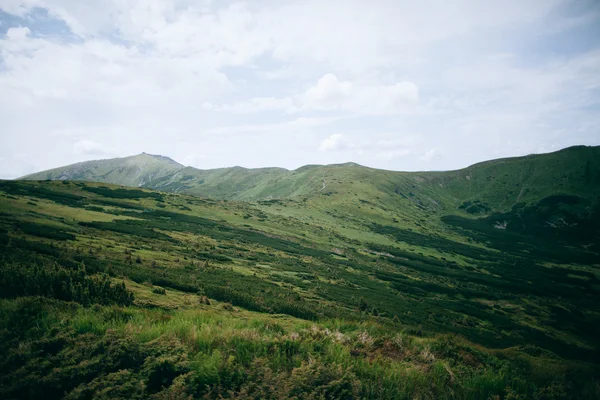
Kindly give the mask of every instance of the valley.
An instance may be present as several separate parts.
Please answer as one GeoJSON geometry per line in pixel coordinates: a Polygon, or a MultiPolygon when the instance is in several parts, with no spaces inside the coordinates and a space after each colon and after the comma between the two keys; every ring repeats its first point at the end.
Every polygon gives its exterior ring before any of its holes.
{"type": "Polygon", "coordinates": [[[0,334],[3,359],[0,363],[0,398],[251,398],[522,399],[597,398],[600,394],[600,355],[598,345],[600,330],[600,147],[577,146],[553,153],[483,162],[458,171],[436,172],[399,172],[373,169],[356,164],[310,165],[291,171],[279,168],[201,170],[183,166],[166,157],[146,154],[120,159],[85,162],[0,183],[0,334]]]}

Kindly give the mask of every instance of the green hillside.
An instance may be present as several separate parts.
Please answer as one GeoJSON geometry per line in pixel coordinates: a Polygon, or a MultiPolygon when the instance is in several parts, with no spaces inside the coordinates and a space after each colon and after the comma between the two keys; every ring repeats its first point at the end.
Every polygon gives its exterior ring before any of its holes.
{"type": "Polygon", "coordinates": [[[600,397],[600,156],[598,147],[572,147],[555,153],[484,162],[455,172],[398,172],[373,169],[354,164],[307,166],[291,171],[276,168],[199,170],[182,166],[165,157],[146,155],[87,163],[29,176],[28,180],[0,181],[0,353],[0,398],[135,399],[223,398],[250,399],[595,399],[600,397]],[[152,186],[160,191],[123,185],[125,180],[134,186],[152,186]],[[82,180],[116,180],[118,184],[82,180]]]}
{"type": "Polygon", "coordinates": [[[438,195],[444,193],[448,198],[456,200],[479,200],[487,203],[495,209],[506,211],[520,202],[529,203],[551,195],[562,194],[574,195],[595,200],[600,194],[600,147],[575,146],[552,153],[494,160],[476,164],[462,170],[439,173],[426,173],[421,175],[438,195]]]}
{"type": "Polygon", "coordinates": [[[358,165],[353,163],[323,166],[319,165],[307,166],[291,171],[280,168],[249,169],[238,167],[204,170],[183,166],[166,157],[144,154],[130,157],[86,162],[29,175],[22,178],[33,180],[77,180],[101,182],[230,200],[258,200],[295,198],[332,193],[340,195],[352,193],[375,197],[386,196],[386,200],[395,202],[394,197],[409,197],[421,202],[424,207],[439,206],[443,208],[456,208],[466,201],[479,201],[494,211],[508,211],[516,204],[523,202],[530,203],[555,194],[567,194],[593,199],[600,194],[600,147],[576,146],[552,153],[488,161],[455,171],[435,172],[402,172],[379,170],[358,165]]]}
{"type": "Polygon", "coordinates": [[[25,176],[20,179],[39,180],[74,180],[102,182],[128,186],[139,187],[145,186],[152,181],[170,175],[184,167],[182,165],[167,157],[143,153],[138,155],[129,157],[82,162],[25,176]]]}
{"type": "MultiPolygon", "coordinates": [[[[541,198],[503,211],[497,197],[450,194],[431,177],[461,178],[461,173],[399,173],[373,170],[355,165],[300,168],[297,179],[272,178],[282,188],[300,191],[325,179],[325,189],[287,199],[238,202],[95,183],[60,181],[0,181],[0,352],[0,398],[252,398],[493,399],[497,398],[592,399],[599,397],[600,277],[597,184],[590,184],[587,192],[573,184],[562,191],[540,191],[541,198]],[[502,218],[517,221],[496,229],[502,218]]],[[[473,173],[472,182],[485,187],[486,173],[473,173]]]]}

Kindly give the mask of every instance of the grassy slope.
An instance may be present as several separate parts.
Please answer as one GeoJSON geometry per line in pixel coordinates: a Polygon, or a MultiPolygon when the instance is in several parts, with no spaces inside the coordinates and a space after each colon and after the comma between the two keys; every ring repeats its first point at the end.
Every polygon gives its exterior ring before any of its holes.
{"type": "Polygon", "coordinates": [[[465,200],[479,199],[489,203],[495,210],[508,210],[515,204],[521,202],[532,202],[551,195],[562,194],[570,194],[592,199],[600,196],[600,147],[577,146],[558,151],[553,153],[495,160],[476,164],[462,170],[439,173],[424,173],[420,175],[427,183],[431,191],[436,193],[442,198],[447,198],[454,206],[465,200]]]}
{"type": "Polygon", "coordinates": [[[136,297],[132,306],[84,306],[34,300],[4,300],[0,309],[1,332],[8,358],[0,367],[8,379],[0,381],[2,394],[49,393],[59,385],[73,391],[70,398],[98,397],[145,396],[162,389],[151,387],[152,370],[164,375],[165,393],[228,397],[228,388],[238,397],[261,398],[288,398],[299,391],[342,397],[342,393],[368,398],[487,398],[492,395],[549,398],[598,398],[598,340],[600,332],[599,272],[598,198],[600,183],[598,148],[572,148],[551,154],[483,163],[461,171],[408,173],[376,170],[354,165],[308,166],[295,171],[228,169],[197,172],[204,183],[190,185],[192,193],[229,198],[267,199],[256,202],[235,202],[137,190],[93,183],[59,182],[1,182],[0,187],[0,245],[4,274],[26,264],[70,265],[75,260],[86,262],[88,273],[108,272],[117,283],[123,280],[136,297]],[[100,357],[102,368],[73,376],[65,367],[88,355],[47,354],[42,356],[61,377],[44,370],[30,350],[59,340],[68,354],[79,348],[102,346],[106,338],[124,344],[128,354],[143,349],[139,364],[129,364],[126,375],[111,375],[123,367],[100,357]],[[165,345],[181,353],[165,355],[168,368],[149,364],[165,345]],[[15,324],[19,315],[35,315],[35,328],[15,324]],[[493,224],[509,220],[508,229],[494,229],[493,224]],[[155,285],[166,288],[165,296],[152,291],[155,285]],[[209,296],[211,305],[200,302],[201,296],[209,296]],[[565,225],[549,226],[557,220],[565,225]]]}
{"type": "MultiPolygon", "coordinates": [[[[532,243],[525,254],[494,238],[486,243],[480,237],[442,222],[441,217],[449,212],[474,217],[452,205],[434,203],[427,198],[443,188],[435,182],[417,188],[418,176],[379,171],[375,180],[369,170],[356,166],[306,167],[304,182],[318,183],[312,170],[326,167],[326,189],[304,198],[244,203],[222,201],[94,184],[51,182],[2,182],[0,229],[9,240],[2,243],[3,265],[14,265],[33,257],[34,263],[83,261],[90,268],[108,273],[135,293],[134,305],[124,309],[68,307],[57,302],[46,306],[9,299],[1,306],[4,329],[25,309],[47,309],[48,329],[40,318],[34,332],[27,327],[3,331],[8,344],[32,340],[28,349],[56,339],[57,331],[49,328],[56,317],[71,346],[78,346],[79,334],[91,333],[98,343],[109,331],[141,343],[150,355],[173,336],[193,365],[176,358],[170,364],[187,389],[200,390],[197,381],[186,382],[185,374],[207,381],[217,394],[228,395],[218,384],[235,371],[242,374],[228,385],[242,394],[253,381],[270,381],[276,387],[296,387],[296,378],[346,382],[341,386],[355,395],[370,398],[483,398],[515,392],[530,397],[553,391],[558,399],[568,392],[580,397],[595,398],[597,385],[586,370],[597,363],[600,312],[597,255],[574,246],[572,259],[562,257],[569,249],[540,247],[532,243]],[[300,334],[290,353],[280,346],[300,334]],[[199,305],[198,292],[211,298],[211,306],[199,305]],[[310,368],[333,363],[333,370],[314,371],[310,368]],[[166,295],[152,293],[152,286],[166,287],[166,295]],[[347,377],[339,376],[335,364],[352,373],[347,377]],[[531,372],[542,364],[548,367],[537,376],[531,372]],[[573,376],[585,379],[585,384],[575,383],[573,376]],[[228,328],[216,331],[210,327],[215,324],[228,328]],[[305,319],[317,321],[314,329],[305,319]],[[227,303],[239,308],[232,313],[227,303]]],[[[101,385],[91,379],[114,379],[101,370],[86,377],[63,378],[62,384],[101,385]]],[[[34,361],[19,375],[2,382],[3,391],[33,374],[34,361]]],[[[147,369],[132,365],[126,382],[148,380],[147,369]]],[[[13,353],[3,368],[14,369],[10,362],[27,362],[29,355],[13,353]]],[[[524,245],[532,241],[526,234],[514,233],[524,245]]],[[[60,353],[50,363],[63,368],[60,353]]],[[[126,383],[111,383],[123,389],[126,383]]]]}
{"type": "Polygon", "coordinates": [[[286,169],[276,168],[248,169],[240,167],[225,168],[208,170],[201,170],[190,167],[187,167],[171,175],[160,178],[148,183],[147,187],[159,190],[186,193],[209,197],[232,199],[246,199],[251,197],[251,194],[245,193],[250,189],[263,186],[271,180],[287,173],[286,169]]]}
{"type": "Polygon", "coordinates": [[[239,167],[205,170],[182,166],[169,159],[158,156],[142,155],[118,159],[85,162],[27,176],[26,179],[63,179],[97,181],[132,186],[142,186],[158,190],[232,200],[254,200],[296,198],[319,195],[323,192],[345,193],[352,192],[372,199],[378,197],[385,203],[396,204],[395,197],[409,198],[427,208],[454,209],[466,200],[479,200],[488,204],[495,211],[506,211],[519,202],[534,202],[553,194],[572,194],[588,198],[597,197],[599,193],[600,147],[590,147],[578,146],[547,154],[496,160],[476,164],[461,170],[442,172],[402,172],[378,170],[350,163],[346,164],[322,166],[307,166],[291,171],[280,168],[247,169],[239,167]]]}
{"type": "Polygon", "coordinates": [[[121,158],[83,162],[37,173],[23,177],[22,179],[37,180],[74,180],[103,182],[136,187],[145,185],[151,181],[173,173],[183,168],[183,166],[166,157],[151,155],[143,153],[139,155],[121,158]]]}
{"type": "Polygon", "coordinates": [[[477,164],[461,170],[444,172],[402,172],[378,170],[353,164],[346,164],[322,166],[307,166],[291,171],[277,168],[247,169],[238,167],[212,170],[197,170],[189,167],[172,175],[148,183],[147,187],[167,191],[181,192],[208,197],[238,200],[252,200],[294,198],[318,195],[322,192],[348,193],[353,192],[370,198],[383,197],[382,202],[394,201],[396,196],[407,196],[427,207],[438,205],[445,208],[455,208],[466,200],[480,200],[489,204],[493,209],[506,211],[518,202],[532,202],[556,193],[571,194],[590,198],[598,195],[598,172],[600,168],[600,147],[587,147],[579,146],[547,154],[497,160],[477,164]],[[322,190],[324,181],[327,187],[322,190]]]}

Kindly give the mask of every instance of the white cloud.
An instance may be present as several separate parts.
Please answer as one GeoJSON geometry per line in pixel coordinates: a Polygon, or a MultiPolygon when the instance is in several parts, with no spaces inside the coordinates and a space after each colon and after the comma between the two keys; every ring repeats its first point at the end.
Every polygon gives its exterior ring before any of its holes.
{"type": "Polygon", "coordinates": [[[503,28],[510,29],[540,20],[565,0],[535,0],[524,2],[516,0],[503,1],[501,6],[493,3],[474,0],[459,0],[455,1],[435,0],[422,3],[405,0],[383,0],[374,5],[368,2],[335,0],[327,1],[309,0],[301,2],[286,3],[284,7],[275,7],[264,14],[264,29],[274,38],[275,56],[283,60],[294,63],[325,65],[330,70],[361,76],[370,71],[392,67],[423,64],[421,52],[427,46],[438,43],[451,37],[460,37],[464,40],[471,34],[477,35],[478,31],[490,28],[503,28]]]}
{"type": "Polygon", "coordinates": [[[290,113],[294,112],[295,110],[293,99],[289,97],[280,98],[270,97],[258,97],[246,102],[242,102],[229,105],[215,105],[209,102],[203,103],[203,108],[210,111],[225,112],[236,114],[247,114],[267,111],[278,110],[290,113]]]}
{"type": "Polygon", "coordinates": [[[335,151],[347,148],[349,147],[349,144],[344,141],[344,134],[337,133],[330,136],[321,142],[319,146],[319,151],[335,151]]]}
{"type": "Polygon", "coordinates": [[[108,153],[105,147],[99,143],[89,140],[80,140],[74,144],[73,149],[75,154],[82,155],[103,155],[108,153]]]}
{"type": "Polygon", "coordinates": [[[303,164],[348,161],[340,158],[351,157],[363,164],[393,169],[454,168],[485,159],[577,144],[599,144],[600,115],[596,112],[600,94],[600,40],[594,27],[600,23],[600,9],[594,0],[545,0],[489,2],[474,0],[433,0],[424,4],[402,0],[382,0],[373,4],[350,0],[283,2],[268,0],[261,2],[232,1],[88,0],[3,0],[0,8],[11,16],[0,25],[0,158],[0,176],[14,176],[13,165],[20,165],[20,171],[53,167],[90,157],[73,151],[73,142],[82,139],[110,145],[110,154],[123,156],[144,151],[164,154],[183,160],[191,154],[203,154],[202,166],[253,165],[299,166],[303,164]],[[27,162],[11,162],[14,153],[27,153],[27,162]],[[314,151],[322,147],[346,151],[314,151]]]}
{"type": "Polygon", "coordinates": [[[295,119],[280,123],[252,124],[232,125],[214,127],[203,132],[207,135],[230,135],[235,134],[288,132],[295,131],[304,131],[331,124],[340,119],[336,117],[301,117],[295,119]]]}
{"type": "Polygon", "coordinates": [[[382,133],[366,135],[365,132],[354,132],[348,135],[339,133],[331,135],[321,142],[318,148],[319,152],[335,152],[343,149],[347,158],[349,156],[356,160],[376,158],[381,164],[380,166],[388,165],[408,157],[414,154],[413,148],[419,144],[413,137],[396,133],[382,133]]]}
{"type": "Polygon", "coordinates": [[[381,85],[377,84],[369,85],[354,84],[348,81],[340,81],[334,74],[328,73],[318,80],[317,84],[308,88],[305,92],[282,98],[266,97],[258,97],[246,102],[242,102],[229,105],[216,105],[209,103],[202,105],[205,109],[223,112],[230,112],[235,114],[262,112],[270,110],[283,111],[289,114],[308,111],[344,111],[356,114],[392,114],[409,113],[415,111],[419,100],[418,88],[414,83],[405,81],[390,85],[381,85]]]}
{"type": "Polygon", "coordinates": [[[438,150],[434,148],[432,148],[424,153],[420,158],[422,160],[426,162],[430,162],[436,158],[438,158],[439,157],[438,150]]]}
{"type": "Polygon", "coordinates": [[[308,89],[304,95],[304,99],[305,107],[326,109],[331,108],[337,108],[346,99],[351,96],[353,84],[349,82],[340,82],[334,74],[329,73],[320,78],[316,85],[308,89]]]}
{"type": "Polygon", "coordinates": [[[6,35],[8,39],[13,40],[18,40],[26,38],[31,32],[29,28],[25,27],[12,27],[7,30],[6,35]]]}
{"type": "Polygon", "coordinates": [[[399,113],[408,110],[418,103],[419,99],[418,88],[414,83],[405,81],[390,85],[363,85],[353,84],[348,81],[340,81],[335,75],[330,73],[322,77],[315,86],[308,89],[304,94],[299,96],[301,107],[305,109],[324,110],[344,110],[359,114],[364,113],[384,114],[389,113],[399,113]]]}

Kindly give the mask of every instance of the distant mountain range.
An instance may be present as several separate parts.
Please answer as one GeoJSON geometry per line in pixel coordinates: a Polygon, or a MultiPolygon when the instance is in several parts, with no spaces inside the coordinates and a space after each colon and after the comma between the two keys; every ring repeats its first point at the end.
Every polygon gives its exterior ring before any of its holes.
{"type": "Polygon", "coordinates": [[[517,203],[537,201],[547,196],[557,194],[575,195],[595,200],[600,193],[600,147],[576,146],[551,153],[493,160],[476,164],[461,170],[440,172],[401,172],[373,169],[353,163],[330,165],[307,165],[292,171],[281,168],[265,168],[251,169],[236,167],[203,170],[182,165],[168,157],[144,153],[128,157],[82,162],[21,177],[26,180],[72,180],[100,182],[222,199],[239,200],[291,199],[317,195],[355,194],[371,201],[377,198],[384,203],[395,204],[386,200],[388,198],[409,200],[426,209],[460,206],[465,201],[478,201],[485,204],[479,211],[494,210],[507,211],[517,203]]]}

